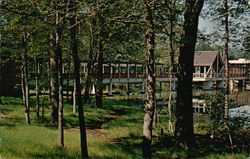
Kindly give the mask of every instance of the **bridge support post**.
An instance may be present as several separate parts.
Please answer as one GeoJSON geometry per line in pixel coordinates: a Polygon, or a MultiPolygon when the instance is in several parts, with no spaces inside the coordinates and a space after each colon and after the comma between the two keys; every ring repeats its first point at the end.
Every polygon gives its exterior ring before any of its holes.
{"type": "Polygon", "coordinates": [[[109,91],[108,95],[111,96],[112,96],[112,78],[113,72],[112,63],[110,63],[110,78],[109,87],[109,91]]]}
{"type": "Polygon", "coordinates": [[[172,90],[175,91],[176,89],[176,81],[174,79],[172,85],[172,90]]]}
{"type": "Polygon", "coordinates": [[[229,89],[232,93],[232,91],[234,88],[234,82],[235,81],[231,80],[229,82],[229,89]]]}
{"type": "Polygon", "coordinates": [[[135,78],[137,78],[137,64],[135,64],[135,78]]]}
{"type": "Polygon", "coordinates": [[[160,90],[162,90],[162,82],[158,83],[160,84],[160,90]]]}
{"type": "Polygon", "coordinates": [[[112,96],[112,81],[110,81],[109,86],[109,91],[108,95],[111,96],[112,96]]]}
{"type": "Polygon", "coordinates": [[[145,81],[143,80],[141,88],[141,93],[145,93],[145,81]]]}
{"type": "Polygon", "coordinates": [[[95,94],[95,85],[93,83],[91,90],[91,94],[95,94]]]}
{"type": "Polygon", "coordinates": [[[129,82],[130,74],[130,67],[128,62],[127,65],[127,78],[126,91],[129,96],[130,86],[129,82]]]}
{"type": "Polygon", "coordinates": [[[244,79],[242,82],[242,87],[245,87],[246,80],[244,79]]]}
{"type": "Polygon", "coordinates": [[[130,84],[128,82],[126,85],[126,91],[129,96],[130,88],[130,84]]]}
{"type": "Polygon", "coordinates": [[[206,107],[204,103],[203,104],[203,113],[207,112],[206,111],[206,107]]]}

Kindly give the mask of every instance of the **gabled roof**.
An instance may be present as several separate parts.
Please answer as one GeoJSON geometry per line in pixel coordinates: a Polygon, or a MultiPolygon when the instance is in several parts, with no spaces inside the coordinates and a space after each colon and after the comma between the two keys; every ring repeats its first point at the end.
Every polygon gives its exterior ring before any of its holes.
{"type": "Polygon", "coordinates": [[[218,51],[196,51],[194,57],[194,66],[211,66],[214,62],[216,58],[219,53],[218,51]]]}

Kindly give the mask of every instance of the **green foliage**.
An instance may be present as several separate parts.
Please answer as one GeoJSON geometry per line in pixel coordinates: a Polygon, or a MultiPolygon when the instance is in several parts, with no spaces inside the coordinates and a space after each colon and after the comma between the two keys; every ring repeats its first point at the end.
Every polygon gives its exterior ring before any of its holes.
{"type": "Polygon", "coordinates": [[[221,49],[220,47],[217,39],[220,38],[220,35],[218,35],[218,32],[209,33],[209,34],[202,30],[199,30],[197,35],[197,39],[196,50],[199,51],[217,51],[221,49]]]}
{"type": "Polygon", "coordinates": [[[244,36],[243,45],[243,49],[241,55],[240,56],[241,58],[245,58],[249,60],[250,58],[250,33],[249,28],[247,32],[244,36]]]}
{"type": "Polygon", "coordinates": [[[240,149],[249,148],[250,134],[250,121],[248,117],[233,117],[235,118],[230,118],[228,123],[230,124],[228,125],[231,131],[232,138],[233,142],[235,145],[239,145],[238,148],[240,149]]]}
{"type": "Polygon", "coordinates": [[[224,109],[224,104],[225,94],[221,91],[216,91],[214,94],[207,99],[208,103],[207,101],[209,107],[208,111],[209,117],[212,122],[212,129],[216,129],[217,128],[221,125],[223,121],[224,109]]]}
{"type": "MultiPolygon", "coordinates": [[[[223,91],[216,91],[213,95],[208,97],[207,100],[209,107],[208,116],[209,114],[209,121],[208,121],[202,125],[198,125],[199,129],[201,129],[203,125],[203,130],[204,132],[205,129],[208,134],[212,134],[214,138],[226,138],[227,134],[225,132],[225,127],[223,118],[224,110],[224,100],[225,96],[223,91]]],[[[234,145],[238,145],[234,147],[236,149],[240,151],[241,151],[246,148],[247,149],[249,148],[249,144],[250,136],[249,137],[250,131],[249,126],[246,126],[249,121],[250,120],[246,117],[230,117],[228,122],[228,125],[232,139],[234,145]]],[[[229,108],[235,107],[235,103],[232,101],[230,101],[229,106],[229,108]]]]}
{"type": "Polygon", "coordinates": [[[208,114],[210,123],[209,124],[209,125],[204,126],[208,128],[208,133],[214,135],[212,136],[218,135],[222,135],[221,133],[223,132],[224,128],[224,112],[225,98],[225,94],[223,90],[217,90],[219,91],[214,91],[212,95],[207,96],[206,99],[208,107],[208,114]]]}

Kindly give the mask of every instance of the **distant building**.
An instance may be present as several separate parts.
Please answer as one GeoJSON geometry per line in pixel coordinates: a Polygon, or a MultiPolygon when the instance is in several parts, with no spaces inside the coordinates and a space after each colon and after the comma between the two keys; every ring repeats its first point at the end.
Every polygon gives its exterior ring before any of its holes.
{"type": "Polygon", "coordinates": [[[232,77],[232,81],[231,79],[230,84],[232,88],[240,86],[241,87],[246,87],[246,89],[250,89],[250,60],[246,60],[246,59],[241,58],[237,60],[229,60],[229,76],[232,77]],[[234,79],[238,77],[238,78],[242,78],[241,80],[236,80],[234,79]]]}
{"type": "MultiPolygon", "coordinates": [[[[194,75],[193,81],[204,88],[205,89],[210,89],[214,87],[222,88],[224,84],[225,71],[224,67],[224,63],[218,51],[197,51],[196,53],[195,51],[194,62],[194,72],[193,77],[194,75]],[[203,82],[200,81],[205,81],[203,82]]],[[[229,60],[229,79],[230,89],[232,89],[236,87],[245,87],[248,82],[249,84],[250,72],[250,60],[243,59],[240,59],[236,60],[229,60]]]]}
{"type": "Polygon", "coordinates": [[[222,60],[218,51],[196,51],[194,57],[194,78],[215,78],[222,77],[224,73],[224,68],[222,60]]]}
{"type": "Polygon", "coordinates": [[[233,77],[237,77],[248,76],[250,75],[250,60],[246,60],[246,59],[241,58],[237,60],[229,60],[229,76],[233,77]]]}

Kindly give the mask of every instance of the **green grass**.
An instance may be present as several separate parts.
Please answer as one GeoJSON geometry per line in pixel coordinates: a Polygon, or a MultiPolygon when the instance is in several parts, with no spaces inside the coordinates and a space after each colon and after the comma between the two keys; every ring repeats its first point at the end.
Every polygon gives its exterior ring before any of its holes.
{"type": "MultiPolygon", "coordinates": [[[[45,99],[45,117],[38,120],[35,119],[35,99],[31,97],[31,125],[26,125],[24,118],[24,111],[21,98],[2,97],[4,104],[0,105],[0,158],[9,159],[21,158],[25,159],[34,158],[80,158],[80,149],[78,125],[78,119],[77,114],[72,113],[72,106],[66,103],[64,105],[65,135],[65,148],[61,148],[57,146],[57,130],[50,120],[50,108],[45,99]]],[[[123,100],[113,100],[109,99],[104,101],[104,108],[94,108],[93,103],[84,106],[85,114],[85,119],[88,130],[87,133],[89,156],[94,159],[99,158],[117,158],[121,159],[134,158],[141,158],[141,150],[143,115],[144,117],[143,107],[135,103],[123,100]]],[[[158,115],[158,126],[154,129],[153,154],[153,158],[206,158],[210,159],[215,158],[221,159],[225,158],[232,159],[241,159],[249,157],[246,153],[237,153],[233,155],[222,149],[219,149],[212,144],[208,144],[203,147],[199,147],[192,149],[186,150],[174,145],[168,145],[168,139],[159,137],[159,131],[163,128],[166,133],[167,114],[163,113],[158,115]]]]}
{"type": "MultiPolygon", "coordinates": [[[[20,126],[16,127],[13,127],[9,129],[2,127],[0,128],[1,148],[0,153],[3,158],[64,158],[80,158],[79,139],[79,133],[76,131],[65,131],[65,148],[63,149],[57,146],[57,131],[53,129],[36,126],[20,126]]],[[[89,134],[88,139],[89,153],[92,159],[93,158],[126,158],[126,156],[132,156],[128,153],[126,153],[126,149],[123,146],[109,143],[105,140],[101,140],[90,135],[89,134]]]]}
{"type": "MultiPolygon", "coordinates": [[[[24,115],[24,111],[21,98],[2,97],[4,104],[0,106],[0,156],[4,158],[80,158],[79,136],[78,127],[78,119],[77,114],[72,113],[72,106],[68,104],[64,103],[65,135],[65,148],[61,148],[57,146],[57,131],[50,120],[50,106],[45,102],[45,118],[37,120],[35,118],[35,102],[33,98],[31,100],[31,125],[29,126],[25,125],[24,115]]],[[[97,135],[93,134],[89,134],[87,138],[90,158],[133,158],[140,155],[140,149],[134,149],[128,146],[117,142],[118,138],[127,137],[122,134],[115,136],[114,135],[117,129],[114,129],[105,124],[106,121],[104,119],[111,115],[115,115],[116,114],[121,115],[121,118],[127,118],[131,117],[130,111],[142,115],[143,113],[140,109],[131,107],[127,102],[123,102],[123,103],[116,101],[105,100],[103,109],[93,107],[92,104],[85,106],[85,116],[86,126],[93,128],[96,126],[100,132],[106,133],[105,138],[101,138],[97,135]],[[109,139],[113,141],[108,141],[109,139]],[[128,113],[128,117],[126,117],[128,113]]],[[[124,127],[121,132],[129,131],[129,129],[124,127]]],[[[136,134],[140,137],[140,132],[136,134]]],[[[131,126],[134,124],[126,123],[131,126]]],[[[118,120],[120,116],[117,116],[118,120]]],[[[110,122],[110,123],[116,120],[116,119],[110,122]]],[[[125,123],[126,121],[121,122],[125,123]]]]}
{"type": "Polygon", "coordinates": [[[18,126],[16,127],[12,127],[8,129],[4,127],[0,127],[1,146],[1,150],[0,150],[2,157],[7,158],[39,158],[37,157],[44,158],[52,158],[61,157],[65,156],[65,158],[71,158],[75,156],[75,155],[80,156],[77,150],[78,148],[77,146],[75,150],[73,145],[77,144],[77,133],[71,133],[65,132],[65,142],[67,142],[66,149],[62,149],[56,145],[57,141],[57,134],[56,130],[51,129],[37,126],[18,126]]]}

